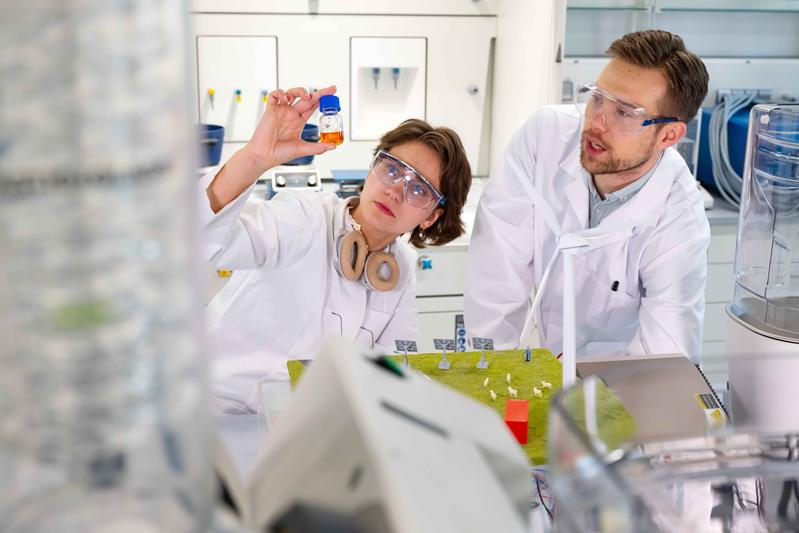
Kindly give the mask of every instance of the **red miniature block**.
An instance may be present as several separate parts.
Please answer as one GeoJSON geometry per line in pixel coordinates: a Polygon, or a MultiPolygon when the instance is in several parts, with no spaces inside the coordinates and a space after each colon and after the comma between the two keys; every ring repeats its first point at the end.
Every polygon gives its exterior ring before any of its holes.
{"type": "Polygon", "coordinates": [[[521,444],[526,444],[528,439],[528,400],[506,399],[505,422],[517,440],[521,444]]]}

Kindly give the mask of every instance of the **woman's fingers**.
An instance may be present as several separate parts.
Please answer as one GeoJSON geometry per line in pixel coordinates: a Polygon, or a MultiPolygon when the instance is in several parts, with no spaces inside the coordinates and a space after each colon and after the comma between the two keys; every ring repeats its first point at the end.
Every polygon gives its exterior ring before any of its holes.
{"type": "Polygon", "coordinates": [[[336,86],[330,86],[309,94],[309,98],[298,101],[294,106],[306,121],[317,107],[318,107],[320,98],[323,96],[334,94],[336,90],[336,86]]]}
{"type": "Polygon", "coordinates": [[[311,112],[318,107],[319,101],[322,96],[330,95],[335,93],[336,87],[332,85],[317,91],[310,93],[303,87],[295,87],[287,90],[277,89],[269,93],[267,100],[268,104],[281,105],[292,105],[299,113],[307,118],[309,109],[311,112]]]}
{"type": "Polygon", "coordinates": [[[316,104],[300,114],[301,118],[304,122],[307,122],[318,106],[316,104]]]}
{"type": "Polygon", "coordinates": [[[303,100],[307,100],[311,97],[307,90],[303,87],[295,87],[285,91],[289,102],[294,103],[298,99],[303,100]]]}
{"type": "Polygon", "coordinates": [[[323,96],[335,94],[337,87],[334,85],[332,85],[327,87],[320,89],[314,92],[313,95],[317,100],[323,96]]]}
{"type": "Polygon", "coordinates": [[[335,149],[337,145],[332,143],[324,143],[301,141],[298,151],[303,155],[320,155],[328,151],[335,149]]]}
{"type": "Polygon", "coordinates": [[[288,105],[288,100],[285,91],[279,89],[270,92],[267,99],[268,105],[288,105]]]}

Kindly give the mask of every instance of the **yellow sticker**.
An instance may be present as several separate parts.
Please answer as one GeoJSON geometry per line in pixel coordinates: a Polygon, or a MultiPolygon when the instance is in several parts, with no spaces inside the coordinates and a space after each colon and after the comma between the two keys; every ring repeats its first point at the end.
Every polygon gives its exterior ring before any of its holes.
{"type": "Polygon", "coordinates": [[[707,424],[709,428],[717,428],[722,427],[727,423],[726,415],[724,411],[715,396],[715,395],[706,393],[704,394],[695,394],[695,398],[704,412],[707,424]]]}

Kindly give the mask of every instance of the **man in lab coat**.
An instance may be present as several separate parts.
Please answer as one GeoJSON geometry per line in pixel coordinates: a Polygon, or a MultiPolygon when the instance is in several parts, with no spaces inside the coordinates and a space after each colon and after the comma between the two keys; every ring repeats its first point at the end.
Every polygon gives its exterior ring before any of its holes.
{"type": "Polygon", "coordinates": [[[686,134],[686,123],[694,117],[707,93],[708,74],[701,59],[686,49],[680,37],[659,29],[628,34],[611,44],[608,52],[612,59],[595,82],[580,87],[583,104],[544,107],[530,117],[512,139],[481,197],[468,253],[465,295],[465,321],[469,336],[493,338],[497,347],[518,346],[534,291],[543,290],[540,307],[534,315],[541,344],[557,354],[562,350],[562,258],[557,258],[545,287],[541,288],[544,272],[557,247],[556,225],[564,234],[592,228],[608,234],[596,240],[574,259],[578,356],[625,352],[632,354],[681,353],[698,362],[701,346],[709,226],[695,180],[674,145],[686,134]]]}

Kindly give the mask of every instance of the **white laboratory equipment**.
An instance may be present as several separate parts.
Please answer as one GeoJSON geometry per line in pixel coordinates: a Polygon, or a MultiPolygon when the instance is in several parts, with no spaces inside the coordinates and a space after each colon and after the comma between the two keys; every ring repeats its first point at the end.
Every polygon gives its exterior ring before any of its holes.
{"type": "Polygon", "coordinates": [[[296,192],[303,191],[309,191],[318,192],[322,191],[322,182],[318,170],[309,164],[296,167],[282,165],[271,169],[266,173],[268,184],[267,190],[272,194],[276,194],[282,190],[291,190],[296,192]]]}
{"type": "Polygon", "coordinates": [[[786,430],[799,428],[799,418],[794,407],[799,403],[799,390],[794,383],[799,373],[799,249],[799,105],[757,105],[751,110],[738,230],[734,277],[735,288],[733,302],[727,307],[728,325],[727,346],[732,406],[737,422],[786,430]],[[782,356],[765,358],[759,363],[756,358],[743,359],[739,356],[777,355],[782,356]]]}
{"type": "Polygon", "coordinates": [[[250,476],[249,507],[252,511],[251,525],[260,532],[282,522],[288,531],[296,513],[329,517],[362,531],[425,532],[457,532],[500,531],[510,533],[528,531],[532,482],[526,456],[493,410],[385,357],[365,351],[345,341],[330,341],[304,372],[290,401],[271,431],[260,459],[250,476]]]}
{"type": "Polygon", "coordinates": [[[193,255],[195,243],[191,207],[193,166],[188,91],[186,3],[161,0],[146,3],[91,0],[75,3],[47,0],[32,4],[19,0],[0,5],[0,118],[0,388],[0,530],[5,532],[92,531],[184,532],[205,530],[211,522],[213,480],[209,462],[210,410],[201,342],[202,324],[193,255]]]}
{"type": "MultiPolygon", "coordinates": [[[[311,191],[318,192],[322,190],[322,180],[319,172],[314,162],[315,155],[306,155],[291,160],[268,170],[257,182],[266,185],[266,192],[265,196],[267,200],[282,190],[303,191],[311,191]]],[[[303,141],[310,142],[318,142],[320,139],[319,126],[308,123],[304,125],[300,136],[303,141]]]]}

